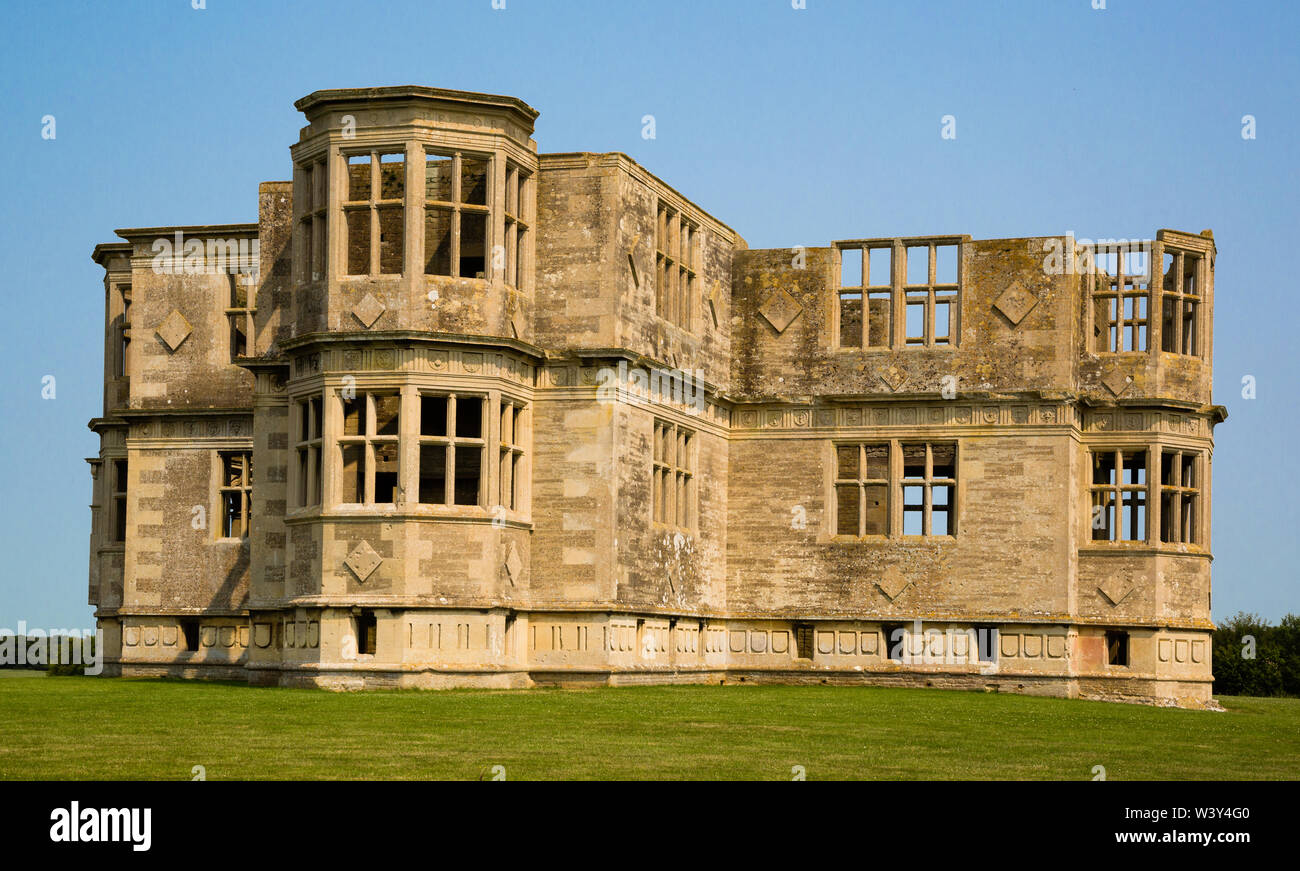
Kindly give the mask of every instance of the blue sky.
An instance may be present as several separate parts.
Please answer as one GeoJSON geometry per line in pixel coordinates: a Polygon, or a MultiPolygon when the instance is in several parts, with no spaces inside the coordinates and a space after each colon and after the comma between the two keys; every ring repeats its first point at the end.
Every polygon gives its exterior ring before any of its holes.
{"type": "Polygon", "coordinates": [[[536,134],[542,151],[623,150],[738,230],[753,247],[827,244],[831,239],[950,233],[986,238],[1072,232],[1083,238],[1149,238],[1161,227],[1216,232],[1216,398],[1231,414],[1216,435],[1214,494],[1214,616],[1253,610],[1273,619],[1300,608],[1297,592],[1296,437],[1292,244],[1298,233],[1297,5],[1109,0],[1101,11],[1088,0],[1005,2],[808,2],[798,11],[786,0],[744,2],[507,0],[504,11],[483,0],[366,3],[209,1],[198,11],[186,0],[10,4],[3,33],[0,141],[10,158],[0,183],[9,324],[2,352],[10,401],[0,421],[1,543],[0,626],[89,626],[86,588],[91,456],[98,448],[85,423],[100,411],[103,279],[89,252],[119,227],[255,221],[258,182],[290,177],[288,148],[302,123],[292,101],[320,88],[420,84],[517,95],[541,111],[536,134]],[[955,115],[957,139],[940,138],[941,117],[955,115]],[[641,118],[656,116],[656,139],[641,139],[641,118]],[[1242,139],[1242,116],[1255,115],[1257,139],[1242,139]],[[40,136],[45,115],[56,116],[56,139],[40,136]],[[1256,378],[1257,399],[1240,396],[1245,375],[1256,378]],[[57,378],[55,399],[40,396],[45,375],[57,378]]]}

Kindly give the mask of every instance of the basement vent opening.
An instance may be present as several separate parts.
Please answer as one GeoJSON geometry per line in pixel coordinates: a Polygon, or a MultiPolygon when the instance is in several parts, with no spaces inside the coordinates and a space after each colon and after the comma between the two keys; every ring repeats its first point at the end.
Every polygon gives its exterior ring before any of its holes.
{"type": "Polygon", "coordinates": [[[810,624],[803,623],[795,625],[794,629],[796,649],[796,654],[799,659],[813,659],[813,626],[810,624]]]}
{"type": "Polygon", "coordinates": [[[902,662],[903,656],[905,627],[900,623],[888,623],[881,626],[884,658],[894,662],[902,662]]]}
{"type": "Polygon", "coordinates": [[[194,619],[181,620],[181,629],[183,636],[186,651],[197,651],[199,648],[200,624],[198,620],[194,619]]]}
{"type": "Polygon", "coordinates": [[[1129,633],[1122,631],[1107,631],[1106,637],[1107,665],[1129,666],[1129,633]]]}
{"type": "Polygon", "coordinates": [[[362,655],[375,655],[377,645],[377,620],[373,611],[363,610],[354,618],[357,642],[357,654],[362,655]]]}

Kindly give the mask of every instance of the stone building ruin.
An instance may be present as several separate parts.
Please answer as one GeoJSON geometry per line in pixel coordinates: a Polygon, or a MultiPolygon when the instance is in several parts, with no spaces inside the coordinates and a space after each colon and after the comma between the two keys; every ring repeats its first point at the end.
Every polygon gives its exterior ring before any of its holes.
{"type": "Polygon", "coordinates": [[[1211,702],[1210,533],[1212,430],[1226,414],[1210,400],[1215,245],[1211,234],[1161,230],[1149,241],[1084,245],[1068,236],[980,240],[961,235],[841,240],[824,247],[751,250],[737,232],[622,153],[538,153],[533,109],[516,98],[415,86],[317,91],[295,103],[307,121],[291,150],[293,180],[261,183],[256,223],[124,229],[92,254],[105,273],[104,412],[96,419],[89,585],[109,673],[245,679],[254,684],[359,688],[763,681],[952,687],[1201,706],[1211,702]]]}

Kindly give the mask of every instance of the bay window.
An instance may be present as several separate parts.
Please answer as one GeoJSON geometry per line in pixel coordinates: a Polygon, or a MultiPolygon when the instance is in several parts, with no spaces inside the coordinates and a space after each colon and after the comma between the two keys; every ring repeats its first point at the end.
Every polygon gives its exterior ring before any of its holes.
{"type": "Polygon", "coordinates": [[[474,392],[394,385],[329,390],[324,394],[307,395],[295,400],[289,488],[295,508],[376,507],[409,511],[431,508],[480,508],[486,513],[500,506],[509,512],[526,513],[528,487],[525,459],[529,436],[527,403],[495,391],[474,392]]]}

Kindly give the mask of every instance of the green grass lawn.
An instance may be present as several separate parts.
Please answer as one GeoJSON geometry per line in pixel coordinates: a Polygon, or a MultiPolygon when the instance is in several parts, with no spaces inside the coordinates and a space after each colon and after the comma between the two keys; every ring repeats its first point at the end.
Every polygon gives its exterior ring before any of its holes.
{"type": "Polygon", "coordinates": [[[1221,698],[1228,714],[1129,705],[936,690],[824,687],[663,687],[512,691],[380,691],[344,694],[204,682],[31,676],[0,677],[0,778],[189,779],[193,765],[205,766],[207,779],[327,779],[382,778],[492,779],[492,766],[501,765],[508,779],[659,778],[790,779],[793,765],[804,766],[808,779],[855,778],[1091,779],[1093,766],[1104,765],[1108,779],[1300,779],[1300,699],[1221,698]]]}

